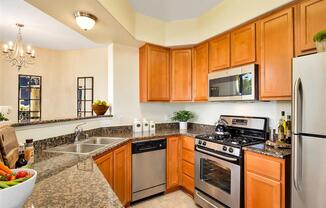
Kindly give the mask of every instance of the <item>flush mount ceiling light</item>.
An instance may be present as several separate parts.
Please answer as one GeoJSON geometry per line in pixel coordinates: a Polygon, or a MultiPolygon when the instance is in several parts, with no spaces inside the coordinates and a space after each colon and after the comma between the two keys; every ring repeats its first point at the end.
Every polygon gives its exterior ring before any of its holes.
{"type": "Polygon", "coordinates": [[[79,27],[84,30],[86,31],[91,30],[94,26],[97,20],[97,17],[87,12],[83,11],[76,11],[75,13],[74,11],[74,16],[79,27]]]}

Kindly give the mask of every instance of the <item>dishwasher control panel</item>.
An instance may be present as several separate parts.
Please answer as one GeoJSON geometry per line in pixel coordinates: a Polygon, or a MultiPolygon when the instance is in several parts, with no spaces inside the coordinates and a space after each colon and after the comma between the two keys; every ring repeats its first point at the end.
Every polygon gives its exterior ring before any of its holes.
{"type": "Polygon", "coordinates": [[[166,140],[165,138],[163,139],[149,140],[132,143],[132,154],[134,154],[146,152],[159,150],[164,149],[166,149],[166,140]]]}

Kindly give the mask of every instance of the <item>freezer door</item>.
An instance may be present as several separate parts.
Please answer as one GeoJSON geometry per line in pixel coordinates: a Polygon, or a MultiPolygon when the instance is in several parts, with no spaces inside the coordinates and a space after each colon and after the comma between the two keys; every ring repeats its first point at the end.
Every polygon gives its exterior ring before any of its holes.
{"type": "Polygon", "coordinates": [[[326,208],[326,158],[324,155],[324,151],[326,148],[326,139],[324,138],[311,137],[303,136],[298,136],[296,142],[297,148],[292,148],[292,186],[292,192],[291,208],[326,208]]]}
{"type": "Polygon", "coordinates": [[[294,124],[297,123],[300,127],[296,133],[302,133],[322,135],[326,135],[326,53],[319,53],[311,55],[297,58],[293,59],[293,93],[294,97],[293,104],[294,110],[296,103],[300,108],[300,104],[302,108],[298,110],[302,117],[298,118],[294,112],[293,114],[294,120],[294,124]],[[301,80],[301,86],[297,86],[300,84],[299,79],[301,80]],[[296,98],[296,94],[298,95],[296,98]]]}

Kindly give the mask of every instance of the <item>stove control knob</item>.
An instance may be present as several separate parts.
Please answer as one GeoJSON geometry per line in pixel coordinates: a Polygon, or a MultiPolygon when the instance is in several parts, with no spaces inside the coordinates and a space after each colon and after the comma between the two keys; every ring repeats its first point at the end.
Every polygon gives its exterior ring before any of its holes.
{"type": "Polygon", "coordinates": [[[222,149],[224,150],[222,151],[227,151],[227,147],[225,146],[224,145],[222,149]]]}
{"type": "Polygon", "coordinates": [[[198,144],[201,145],[202,143],[201,139],[200,141],[199,139],[198,144]]]}
{"type": "Polygon", "coordinates": [[[233,153],[233,148],[231,146],[229,149],[230,154],[231,153],[233,153]]]}
{"type": "Polygon", "coordinates": [[[205,140],[203,143],[204,147],[206,144],[205,140]]]}

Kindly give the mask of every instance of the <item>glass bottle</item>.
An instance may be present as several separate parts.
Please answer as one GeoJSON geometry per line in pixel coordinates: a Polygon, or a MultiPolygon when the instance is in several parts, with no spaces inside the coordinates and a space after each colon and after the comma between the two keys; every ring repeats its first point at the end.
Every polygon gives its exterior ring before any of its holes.
{"type": "Polygon", "coordinates": [[[284,128],[282,119],[280,119],[278,127],[278,141],[283,142],[284,140],[285,134],[285,130],[284,128]]]}
{"type": "Polygon", "coordinates": [[[33,139],[26,139],[25,148],[25,158],[28,162],[28,164],[33,164],[34,162],[34,150],[33,139]]]}
{"type": "Polygon", "coordinates": [[[17,169],[18,168],[22,167],[26,165],[27,165],[27,161],[25,159],[24,149],[24,145],[20,145],[19,147],[19,151],[18,151],[19,153],[19,157],[15,165],[17,169]]]}
{"type": "Polygon", "coordinates": [[[287,143],[290,143],[291,139],[292,131],[292,127],[291,116],[289,115],[287,116],[286,127],[286,139],[287,143]]]}

